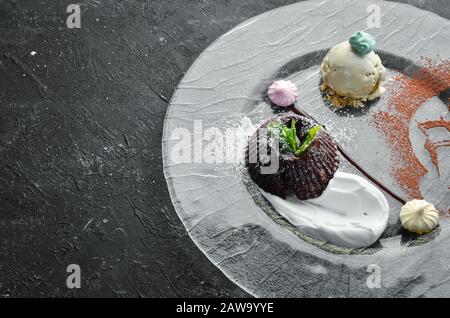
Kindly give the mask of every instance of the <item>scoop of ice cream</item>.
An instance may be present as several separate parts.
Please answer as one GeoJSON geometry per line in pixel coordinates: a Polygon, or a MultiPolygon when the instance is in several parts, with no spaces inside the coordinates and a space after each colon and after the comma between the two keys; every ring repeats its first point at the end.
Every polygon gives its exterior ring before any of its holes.
{"type": "Polygon", "coordinates": [[[292,105],[295,101],[297,97],[297,88],[295,84],[288,80],[278,80],[273,83],[269,88],[267,93],[270,100],[275,104],[279,106],[286,107],[292,105]]]}
{"type": "Polygon", "coordinates": [[[439,222],[439,214],[438,210],[434,206],[434,205],[424,200],[413,200],[408,202],[401,208],[400,215],[401,224],[406,230],[420,234],[426,233],[431,231],[436,228],[439,222]]]}
{"type": "MultiPolygon", "coordinates": [[[[362,54],[353,49],[349,41],[345,41],[331,48],[325,57],[321,65],[321,72],[324,84],[333,90],[335,94],[346,97],[359,98],[364,101],[368,100],[372,100],[383,94],[385,90],[382,86],[385,76],[386,71],[378,55],[371,50],[366,54],[362,54]]],[[[370,50],[370,44],[361,42],[360,49],[364,52],[370,50]]]]}

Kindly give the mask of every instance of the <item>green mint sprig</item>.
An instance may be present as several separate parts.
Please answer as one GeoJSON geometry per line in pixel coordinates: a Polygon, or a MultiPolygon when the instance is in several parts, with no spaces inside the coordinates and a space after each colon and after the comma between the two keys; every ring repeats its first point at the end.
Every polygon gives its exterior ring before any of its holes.
{"type": "Polygon", "coordinates": [[[291,122],[291,128],[279,122],[275,121],[268,125],[268,129],[270,134],[278,139],[280,146],[282,151],[286,153],[293,153],[298,156],[303,153],[308,149],[315,137],[317,133],[322,127],[321,125],[316,125],[309,129],[308,130],[305,135],[306,135],[302,144],[297,136],[296,127],[296,121],[294,118],[291,122]]]}
{"type": "Polygon", "coordinates": [[[314,139],[317,133],[321,128],[323,126],[317,125],[315,125],[307,131],[306,136],[302,144],[301,145],[295,152],[296,155],[299,155],[306,151],[309,147],[314,139]]]}

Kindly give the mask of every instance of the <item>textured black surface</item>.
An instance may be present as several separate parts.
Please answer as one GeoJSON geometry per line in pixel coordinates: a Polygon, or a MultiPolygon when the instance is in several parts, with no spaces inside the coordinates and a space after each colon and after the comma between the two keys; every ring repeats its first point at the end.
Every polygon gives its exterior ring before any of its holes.
{"type": "MultiPolygon", "coordinates": [[[[24,1],[0,0],[0,297],[42,296],[127,297],[247,296],[209,262],[190,239],[172,207],[162,170],[161,143],[163,121],[168,101],[180,79],[201,51],[220,35],[251,16],[294,1],[136,1],[81,1],[82,18],[81,29],[66,29],[66,6],[73,1],[24,1]],[[66,287],[66,266],[72,263],[81,265],[82,289],[71,290],[66,287]]],[[[450,11],[447,0],[426,1],[408,1],[449,19],[450,11]]]]}

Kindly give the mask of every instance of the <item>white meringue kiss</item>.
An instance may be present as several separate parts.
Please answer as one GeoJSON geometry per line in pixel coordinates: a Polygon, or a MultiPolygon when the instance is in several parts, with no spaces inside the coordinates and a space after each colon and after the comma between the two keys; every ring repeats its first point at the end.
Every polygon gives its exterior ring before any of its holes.
{"type": "Polygon", "coordinates": [[[267,93],[270,100],[275,104],[279,106],[286,107],[292,105],[295,101],[297,97],[297,92],[298,90],[295,84],[288,80],[278,80],[273,83],[269,88],[267,93]]]}

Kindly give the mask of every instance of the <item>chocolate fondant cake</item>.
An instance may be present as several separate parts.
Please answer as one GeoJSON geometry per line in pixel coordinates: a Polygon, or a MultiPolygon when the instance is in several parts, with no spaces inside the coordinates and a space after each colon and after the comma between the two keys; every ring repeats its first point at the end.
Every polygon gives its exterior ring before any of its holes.
{"type": "Polygon", "coordinates": [[[290,131],[296,134],[298,145],[304,144],[309,132],[317,125],[306,117],[295,115],[281,115],[264,123],[252,137],[246,152],[246,164],[252,180],[265,191],[278,196],[284,199],[292,192],[301,200],[311,199],[320,196],[327,186],[339,166],[339,157],[336,144],[332,137],[321,127],[315,133],[308,146],[300,151],[286,151],[282,144],[276,149],[270,141],[272,137],[270,131],[274,124],[287,128],[292,127],[290,131]],[[274,163],[264,161],[264,152],[272,160],[279,160],[279,166],[276,172],[267,174],[261,173],[261,168],[274,163]],[[260,144],[261,138],[267,138],[267,151],[260,153],[260,144]]]}

